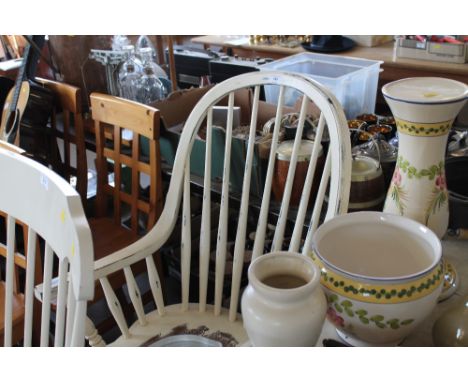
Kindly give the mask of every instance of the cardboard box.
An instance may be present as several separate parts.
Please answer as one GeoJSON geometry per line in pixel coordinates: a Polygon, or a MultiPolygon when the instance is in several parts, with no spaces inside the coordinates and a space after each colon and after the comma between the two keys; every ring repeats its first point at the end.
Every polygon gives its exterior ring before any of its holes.
{"type": "MultiPolygon", "coordinates": [[[[156,108],[160,110],[162,123],[160,137],[161,155],[165,163],[172,166],[174,161],[180,136],[183,130],[183,125],[196,104],[210,88],[202,88],[200,89],[190,89],[176,92],[172,94],[165,100],[151,104],[156,108]]],[[[242,193],[242,188],[247,148],[247,140],[233,136],[231,150],[230,187],[231,191],[238,194],[242,193]]],[[[251,183],[251,195],[262,197],[270,146],[256,143],[254,149],[254,154],[251,183]]],[[[225,143],[225,131],[216,127],[213,129],[212,162],[211,176],[213,183],[220,182],[223,174],[225,143]]],[[[205,140],[197,136],[192,150],[190,162],[191,174],[200,177],[204,177],[205,157],[206,146],[205,140]]],[[[244,89],[235,93],[234,105],[240,107],[240,126],[250,124],[252,95],[250,91],[244,89]]],[[[257,130],[261,129],[266,122],[276,115],[276,106],[260,101],[258,113],[257,130]]],[[[284,107],[284,113],[295,112],[296,108],[284,107]]],[[[219,105],[227,105],[227,99],[221,101],[219,105]]],[[[205,124],[203,122],[199,130],[202,130],[205,124]]]]}
{"type": "Polygon", "coordinates": [[[468,60],[468,43],[460,44],[445,43],[429,42],[431,41],[422,42],[415,40],[406,39],[402,38],[398,38],[395,42],[395,49],[397,57],[425,60],[454,63],[466,63],[468,60]]]}
{"type": "Polygon", "coordinates": [[[353,40],[358,46],[371,47],[377,46],[388,42],[392,41],[394,36],[392,35],[345,35],[345,37],[347,37],[353,40]]]}

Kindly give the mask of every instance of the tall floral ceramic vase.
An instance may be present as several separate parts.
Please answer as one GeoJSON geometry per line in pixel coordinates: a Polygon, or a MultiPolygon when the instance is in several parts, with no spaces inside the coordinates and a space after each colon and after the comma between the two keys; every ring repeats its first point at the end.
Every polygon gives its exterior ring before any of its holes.
{"type": "MultiPolygon", "coordinates": [[[[384,212],[397,214],[405,216],[424,224],[434,231],[440,239],[447,231],[449,214],[448,205],[448,194],[445,173],[445,153],[448,135],[454,120],[468,98],[468,86],[463,83],[449,79],[432,77],[421,77],[404,79],[387,84],[382,88],[382,92],[396,120],[399,140],[399,147],[397,163],[384,205],[384,212]]],[[[454,282],[448,279],[455,276],[446,275],[446,281],[454,282]]],[[[453,269],[449,264],[448,268],[453,269]]]]}

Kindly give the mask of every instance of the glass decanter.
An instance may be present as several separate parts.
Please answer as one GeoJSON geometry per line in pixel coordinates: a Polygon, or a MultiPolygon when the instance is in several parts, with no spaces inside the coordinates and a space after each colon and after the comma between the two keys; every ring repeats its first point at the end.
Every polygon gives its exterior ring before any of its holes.
{"type": "Polygon", "coordinates": [[[133,45],[125,45],[122,49],[126,54],[126,58],[124,62],[120,66],[118,75],[119,81],[119,93],[120,97],[135,101],[137,100],[137,84],[143,73],[143,67],[141,62],[135,55],[135,50],[133,45]]]}
{"type": "Polygon", "coordinates": [[[141,35],[138,39],[136,43],[136,51],[137,55],[141,55],[141,49],[148,48],[152,49],[151,50],[153,60],[154,59],[156,59],[156,53],[155,48],[149,37],[145,35],[141,35]]]}
{"type": "Polygon", "coordinates": [[[137,84],[137,91],[136,93],[137,101],[142,103],[147,104],[163,99],[167,94],[166,88],[159,77],[157,68],[163,70],[152,61],[152,53],[151,48],[141,48],[140,53],[143,63],[143,73],[137,84]]]}

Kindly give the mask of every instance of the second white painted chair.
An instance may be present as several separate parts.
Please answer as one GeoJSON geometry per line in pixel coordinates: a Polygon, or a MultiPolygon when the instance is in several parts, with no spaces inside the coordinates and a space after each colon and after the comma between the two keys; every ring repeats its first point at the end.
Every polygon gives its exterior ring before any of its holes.
{"type": "Polygon", "coordinates": [[[40,254],[36,253],[36,241],[39,236],[45,242],[42,299],[42,313],[40,319],[40,346],[50,345],[51,321],[51,281],[54,274],[54,269],[58,269],[57,304],[55,314],[55,328],[52,332],[55,346],[84,346],[84,338],[87,301],[92,298],[94,290],[93,267],[93,251],[91,233],[83,209],[80,197],[73,187],[58,175],[40,164],[19,154],[0,147],[0,172],[3,180],[0,189],[0,209],[6,216],[6,250],[5,275],[3,291],[6,304],[0,308],[0,320],[4,325],[4,346],[19,345],[12,340],[16,315],[21,315],[25,318],[19,330],[23,330],[22,345],[31,347],[33,334],[33,309],[35,286],[38,282],[35,278],[35,263],[40,254]],[[28,226],[27,243],[24,257],[16,252],[15,225],[17,219],[28,226]],[[20,260],[26,263],[26,272],[18,276],[15,272],[15,263],[20,260]]]}
{"type": "MultiPolygon", "coordinates": [[[[161,217],[153,229],[137,242],[96,262],[95,277],[99,279],[105,291],[108,305],[122,333],[112,346],[134,346],[149,345],[159,338],[175,333],[193,333],[220,340],[226,345],[240,345],[247,340],[239,310],[239,301],[241,293],[241,281],[248,232],[246,226],[254,221],[255,238],[252,250],[252,259],[264,253],[268,224],[275,226],[271,250],[284,249],[286,229],[292,232],[287,250],[306,253],[310,250],[311,236],[321,221],[347,211],[351,169],[351,150],[345,114],[335,97],[326,89],[314,81],[298,75],[281,72],[257,72],[235,77],[215,86],[196,105],[185,124],[178,146],[168,193],[161,217]],[[155,268],[148,269],[150,283],[157,308],[149,313],[144,312],[137,284],[129,287],[130,297],[134,303],[137,321],[128,327],[118,301],[107,280],[112,273],[123,271],[132,264],[149,256],[163,246],[173,232],[180,211],[182,215],[180,274],[180,303],[166,306],[163,302],[155,268]],[[285,93],[294,90],[302,99],[297,132],[284,193],[276,218],[272,216],[270,199],[280,122],[283,116],[285,93]],[[272,142],[267,166],[264,190],[258,207],[251,206],[251,177],[254,164],[254,150],[261,90],[264,85],[278,86],[279,91],[272,142]],[[242,190],[237,206],[233,209],[231,171],[233,130],[234,96],[237,90],[254,88],[250,116],[242,190]],[[199,128],[205,120],[207,124],[201,227],[199,246],[192,248],[190,157],[199,128]],[[290,201],[300,142],[308,108],[312,101],[319,112],[319,121],[300,205],[291,214],[290,201]],[[212,182],[212,164],[223,159],[212,157],[213,135],[213,107],[227,98],[228,107],[224,151],[224,166],[222,182],[212,182]],[[330,142],[320,185],[313,205],[308,207],[321,140],[326,129],[330,142]],[[197,271],[199,294],[189,302],[191,271],[191,264],[197,260],[199,264],[197,271]],[[227,249],[229,239],[234,241],[231,279],[225,283],[227,249]],[[215,195],[219,195],[219,221],[213,221],[212,207],[215,195]],[[215,252],[214,281],[209,283],[210,256],[215,252]],[[198,259],[192,257],[192,251],[199,253],[198,259]],[[216,235],[211,235],[213,228],[218,231],[216,235]],[[226,293],[226,284],[231,286],[226,293]],[[208,290],[211,283],[214,290],[208,290]],[[219,191],[212,192],[217,186],[219,191]]],[[[88,333],[92,344],[103,344],[90,323],[88,333]]]]}

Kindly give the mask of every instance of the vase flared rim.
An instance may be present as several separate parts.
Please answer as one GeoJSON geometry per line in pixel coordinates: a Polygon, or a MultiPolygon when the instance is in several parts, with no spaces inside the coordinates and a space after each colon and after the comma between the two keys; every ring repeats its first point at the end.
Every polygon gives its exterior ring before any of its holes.
{"type": "Polygon", "coordinates": [[[468,86],[462,82],[440,77],[413,77],[399,80],[387,84],[382,87],[382,92],[385,98],[400,102],[412,104],[428,104],[432,105],[449,104],[460,102],[468,99],[468,86]],[[445,85],[447,90],[450,86],[453,90],[448,95],[440,97],[439,98],[434,87],[437,83],[445,85]],[[400,90],[405,88],[405,85],[409,85],[408,89],[412,91],[420,89],[421,93],[424,91],[425,93],[418,96],[411,96],[400,90]],[[398,94],[391,89],[400,88],[398,94]],[[424,87],[420,84],[425,84],[424,87]]]}

